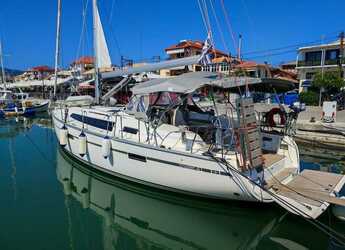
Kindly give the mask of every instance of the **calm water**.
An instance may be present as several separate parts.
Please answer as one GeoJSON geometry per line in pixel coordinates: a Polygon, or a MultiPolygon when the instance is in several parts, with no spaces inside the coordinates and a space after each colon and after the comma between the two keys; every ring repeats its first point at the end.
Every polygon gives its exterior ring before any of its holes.
{"type": "MultiPolygon", "coordinates": [[[[292,215],[273,205],[259,205],[235,202],[219,203],[202,200],[193,200],[189,198],[160,192],[107,177],[99,173],[91,172],[84,167],[72,164],[64,154],[58,150],[54,133],[49,127],[49,121],[44,119],[21,121],[0,121],[0,148],[1,152],[0,169],[0,250],[15,249],[78,249],[82,250],[117,249],[254,249],[341,249],[327,236],[304,220],[292,215]]],[[[344,159],[334,156],[322,159],[309,156],[304,158],[303,167],[344,171],[344,159]]],[[[320,220],[345,235],[345,223],[339,221],[329,213],[325,213],[320,220]]]]}

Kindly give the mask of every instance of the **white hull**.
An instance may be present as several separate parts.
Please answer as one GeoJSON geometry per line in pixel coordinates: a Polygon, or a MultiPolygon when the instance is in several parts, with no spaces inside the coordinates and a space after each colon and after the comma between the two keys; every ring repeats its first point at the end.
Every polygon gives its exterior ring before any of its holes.
{"type": "MultiPolygon", "coordinates": [[[[68,131],[68,144],[64,146],[65,150],[82,162],[107,173],[136,182],[176,192],[185,193],[192,195],[220,199],[228,199],[249,201],[272,202],[271,196],[242,175],[232,170],[227,171],[225,165],[215,161],[212,157],[180,152],[134,142],[129,140],[114,138],[111,139],[111,156],[105,159],[102,155],[101,146],[105,131],[84,129],[87,140],[87,153],[83,156],[79,154],[79,142],[78,138],[81,133],[81,126],[75,123],[69,122],[65,125],[68,131]]],[[[64,124],[61,118],[61,111],[57,110],[53,112],[53,118],[55,130],[58,136],[64,124]]],[[[278,171],[285,167],[289,162],[284,158],[269,169],[271,172],[278,171]]],[[[298,167],[298,162],[295,167],[297,173],[298,167]]],[[[267,176],[271,175],[267,172],[267,176]]]]}

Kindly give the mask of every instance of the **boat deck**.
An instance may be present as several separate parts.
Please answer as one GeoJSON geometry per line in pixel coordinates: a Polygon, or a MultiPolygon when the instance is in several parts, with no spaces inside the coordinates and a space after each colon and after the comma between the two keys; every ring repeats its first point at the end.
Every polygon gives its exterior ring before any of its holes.
{"type": "Polygon", "coordinates": [[[276,163],[285,158],[285,156],[283,155],[277,154],[267,153],[262,155],[264,163],[264,165],[268,167],[274,165],[272,164],[276,163]]]}
{"type": "Polygon", "coordinates": [[[335,191],[338,192],[341,188],[345,181],[343,175],[336,174],[332,173],[309,170],[304,170],[303,172],[295,177],[286,185],[276,183],[272,186],[276,193],[299,202],[319,207],[325,202],[342,205],[345,206],[345,201],[330,195],[335,191]]]}

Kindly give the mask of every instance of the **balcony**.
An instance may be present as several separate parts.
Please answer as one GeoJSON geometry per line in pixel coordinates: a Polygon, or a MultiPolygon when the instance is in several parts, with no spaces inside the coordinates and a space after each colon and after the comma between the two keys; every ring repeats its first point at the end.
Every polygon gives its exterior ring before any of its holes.
{"type": "Polygon", "coordinates": [[[319,60],[317,61],[298,61],[297,67],[307,67],[316,66],[320,66],[321,64],[321,59],[319,62],[319,60]]]}
{"type": "MultiPolygon", "coordinates": [[[[339,59],[333,59],[331,60],[325,60],[325,65],[335,65],[333,66],[339,65],[339,59]]],[[[341,63],[344,64],[345,64],[345,59],[341,59],[341,63]]]]}

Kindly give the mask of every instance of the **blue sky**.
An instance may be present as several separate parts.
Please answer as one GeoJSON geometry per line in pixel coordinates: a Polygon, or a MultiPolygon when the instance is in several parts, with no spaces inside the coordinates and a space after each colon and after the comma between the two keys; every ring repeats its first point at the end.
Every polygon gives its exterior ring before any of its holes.
{"type": "MultiPolygon", "coordinates": [[[[341,0],[326,1],[316,0],[224,0],[236,37],[241,33],[243,37],[243,49],[244,57],[275,64],[296,59],[295,47],[289,46],[323,39],[327,41],[334,39],[341,30],[345,30],[345,21],[343,17],[345,6],[345,1],[341,0]],[[288,48],[259,54],[245,54],[251,52],[286,47],[288,48]]],[[[137,60],[148,58],[158,55],[165,57],[163,49],[183,39],[195,39],[204,40],[206,36],[197,0],[145,0],[99,0],[99,7],[113,63],[119,64],[120,55],[137,60]]],[[[0,36],[3,41],[6,67],[20,69],[38,65],[54,65],[56,9],[56,0],[35,0],[31,1],[15,0],[1,0],[0,17],[0,36]]],[[[62,64],[67,65],[77,57],[82,24],[82,6],[89,0],[62,0],[63,4],[62,27],[62,64]]],[[[234,46],[226,25],[219,0],[212,0],[228,47],[234,53],[234,46]]],[[[92,46],[90,6],[88,7],[87,28],[79,54],[90,54],[92,46]]],[[[215,20],[209,8],[216,48],[224,49],[215,20]]]]}

